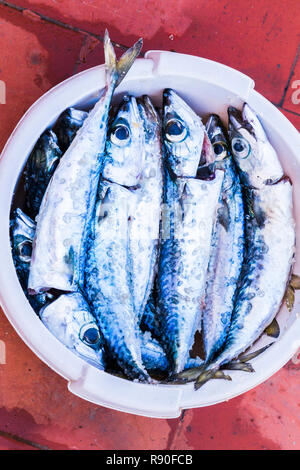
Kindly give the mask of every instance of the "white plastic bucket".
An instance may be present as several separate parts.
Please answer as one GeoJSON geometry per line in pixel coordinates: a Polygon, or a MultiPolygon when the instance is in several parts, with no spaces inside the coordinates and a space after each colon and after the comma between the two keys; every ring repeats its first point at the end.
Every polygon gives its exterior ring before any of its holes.
{"type": "MultiPolygon", "coordinates": [[[[211,381],[195,393],[193,384],[181,385],[152,385],[136,383],[113,376],[86,363],[70,351],[49,332],[38,318],[28,302],[19,283],[12,259],[9,234],[9,217],[14,190],[27,158],[35,143],[43,131],[52,125],[61,112],[70,106],[88,107],[94,103],[105,83],[104,66],[98,66],[81,73],[63,82],[44,95],[28,110],[15,129],[3,150],[0,162],[0,218],[2,227],[0,233],[1,260],[0,281],[0,302],[7,317],[20,336],[39,358],[68,381],[68,387],[71,392],[94,403],[121,411],[152,417],[167,418],[178,417],[182,409],[212,405],[227,400],[247,391],[264,381],[282,367],[296,352],[300,347],[300,309],[299,294],[291,315],[284,306],[278,317],[282,334],[272,347],[252,361],[256,373],[231,371],[232,381],[211,381]]],[[[126,91],[136,95],[149,94],[158,105],[161,101],[162,91],[165,87],[172,87],[204,118],[211,113],[217,113],[227,122],[227,105],[240,107],[245,100],[258,114],[272,143],[277,150],[285,171],[293,181],[295,216],[297,223],[297,258],[294,271],[300,273],[299,242],[300,238],[300,137],[296,129],[273,105],[254,90],[254,82],[247,76],[226,66],[199,57],[160,51],[149,51],[143,59],[138,59],[116,92],[116,98],[126,91]]],[[[255,345],[255,349],[269,343],[270,339],[265,336],[255,345]]]]}

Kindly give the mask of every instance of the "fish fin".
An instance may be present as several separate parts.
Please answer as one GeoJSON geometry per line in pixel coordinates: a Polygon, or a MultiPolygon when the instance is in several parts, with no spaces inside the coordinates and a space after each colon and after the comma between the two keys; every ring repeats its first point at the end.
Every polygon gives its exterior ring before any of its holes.
{"type": "Polygon", "coordinates": [[[291,278],[289,285],[291,287],[295,290],[300,290],[300,276],[292,273],[291,278]]]}
{"type": "Polygon", "coordinates": [[[116,87],[120,84],[123,79],[134,62],[137,56],[139,55],[143,45],[143,40],[141,37],[136,43],[123,54],[117,63],[117,71],[118,77],[116,83],[116,87]]]}
{"type": "Polygon", "coordinates": [[[105,30],[104,41],[104,52],[105,58],[106,76],[106,80],[108,84],[113,83],[115,88],[119,85],[131,67],[134,61],[139,54],[142,48],[143,42],[142,37],[130,48],[124,53],[118,61],[117,60],[114,48],[110,39],[109,34],[107,30],[105,30]]]}
{"type": "Polygon", "coordinates": [[[222,370],[221,371],[220,369],[216,371],[214,376],[213,379],[222,379],[230,381],[232,381],[231,377],[230,376],[225,374],[222,370]]]}
{"type": "Polygon", "coordinates": [[[224,372],[218,369],[210,369],[212,370],[207,370],[202,372],[198,377],[194,385],[194,389],[197,390],[210,380],[213,379],[222,379],[230,381],[232,380],[230,376],[229,375],[225,375],[224,372]]]}
{"type": "Polygon", "coordinates": [[[174,378],[175,381],[180,380],[178,381],[182,381],[182,383],[196,380],[199,376],[204,371],[204,367],[202,366],[198,366],[200,367],[196,367],[184,370],[176,375],[174,378]]]}
{"type": "Polygon", "coordinates": [[[284,297],[283,301],[284,301],[286,305],[289,312],[291,312],[293,308],[295,299],[295,290],[294,288],[290,283],[287,287],[284,297]]]}
{"type": "Polygon", "coordinates": [[[289,312],[291,312],[293,308],[295,300],[295,291],[300,289],[300,276],[295,274],[291,274],[290,279],[287,285],[283,300],[283,303],[285,303],[289,312]]]}
{"type": "Polygon", "coordinates": [[[251,360],[259,355],[269,348],[275,342],[273,342],[269,344],[252,353],[251,353],[244,355],[243,354],[238,357],[238,360],[241,362],[245,363],[251,360]]]}
{"type": "Polygon", "coordinates": [[[108,30],[106,28],[104,38],[104,50],[105,60],[106,76],[107,83],[116,82],[118,78],[117,65],[117,61],[115,52],[109,36],[108,30]]]}
{"type": "Polygon", "coordinates": [[[271,337],[276,338],[278,338],[280,334],[280,327],[275,317],[269,326],[264,330],[264,333],[271,337]]]}
{"type": "Polygon", "coordinates": [[[231,370],[237,370],[247,372],[256,372],[250,363],[235,361],[231,361],[233,362],[230,362],[221,366],[222,369],[231,370]]]}

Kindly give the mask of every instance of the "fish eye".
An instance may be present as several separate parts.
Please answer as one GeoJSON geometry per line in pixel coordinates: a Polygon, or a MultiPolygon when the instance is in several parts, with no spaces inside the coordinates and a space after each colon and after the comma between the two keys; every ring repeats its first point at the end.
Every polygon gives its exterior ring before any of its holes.
{"type": "Polygon", "coordinates": [[[239,137],[235,137],[232,141],[232,150],[234,155],[240,158],[247,158],[250,153],[251,149],[250,144],[244,139],[239,137]]]}
{"type": "Polygon", "coordinates": [[[124,124],[117,124],[112,130],[111,132],[110,139],[112,143],[118,146],[125,146],[128,142],[130,138],[130,134],[128,126],[124,124]]]}
{"type": "Polygon", "coordinates": [[[32,242],[28,240],[26,240],[22,242],[17,246],[18,255],[21,261],[25,262],[26,263],[30,263],[31,259],[32,249],[32,242]]]}
{"type": "Polygon", "coordinates": [[[185,126],[184,126],[182,122],[176,119],[172,119],[167,122],[165,129],[165,135],[168,141],[172,143],[178,142],[178,143],[183,141],[186,138],[187,134],[187,130],[185,126]]]}
{"type": "Polygon", "coordinates": [[[225,159],[224,158],[227,156],[228,152],[226,144],[223,142],[217,142],[213,144],[213,147],[217,162],[219,160],[225,159]]]}
{"type": "Polygon", "coordinates": [[[97,345],[100,339],[100,333],[98,328],[96,324],[94,323],[88,323],[81,328],[80,333],[80,339],[87,345],[92,347],[93,346],[97,345]]]}

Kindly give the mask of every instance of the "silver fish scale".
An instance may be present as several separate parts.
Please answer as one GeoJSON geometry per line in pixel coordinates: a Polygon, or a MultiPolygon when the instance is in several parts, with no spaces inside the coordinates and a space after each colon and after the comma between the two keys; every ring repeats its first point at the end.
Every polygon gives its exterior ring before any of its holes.
{"type": "Polygon", "coordinates": [[[225,169],[225,174],[219,202],[218,216],[216,222],[214,230],[210,259],[207,276],[207,284],[204,303],[202,328],[206,359],[208,361],[220,350],[225,341],[230,324],[235,292],[242,265],[244,246],[244,210],[240,182],[235,169],[230,159],[226,159],[224,163],[225,169]]]}
{"type": "Polygon", "coordinates": [[[90,227],[89,236],[87,240],[87,256],[85,271],[85,291],[110,353],[124,370],[126,374],[133,378],[147,379],[147,374],[143,366],[141,357],[140,336],[132,299],[130,276],[129,233],[128,219],[131,215],[130,208],[132,206],[135,193],[115,183],[102,182],[99,197],[90,227]]]}
{"type": "Polygon", "coordinates": [[[250,347],[271,322],[279,310],[286,288],[289,277],[294,255],[295,239],[294,223],[292,209],[292,187],[289,181],[283,181],[276,184],[265,187],[259,190],[247,190],[248,211],[246,227],[246,255],[239,283],[240,289],[236,299],[231,326],[224,350],[212,366],[217,366],[228,362],[250,347]]]}
{"type": "Polygon", "coordinates": [[[133,296],[135,309],[139,323],[142,316],[153,285],[157,260],[162,196],[162,176],[161,145],[159,137],[145,143],[145,168],[139,183],[140,187],[135,192],[136,198],[132,197],[133,206],[131,209],[132,217],[129,225],[130,251],[132,263],[132,276],[133,296]]]}
{"type": "MultiPolygon", "coordinates": [[[[147,370],[151,370],[168,371],[169,365],[167,358],[161,346],[158,341],[152,339],[150,333],[145,333],[142,337],[142,358],[147,370]]],[[[185,369],[191,369],[189,368],[199,367],[204,362],[199,358],[188,358],[185,369]]]]}
{"type": "Polygon", "coordinates": [[[108,110],[113,89],[111,85],[97,103],[86,119],[83,126],[78,132],[71,145],[63,156],[49,184],[43,199],[37,221],[37,227],[33,247],[28,288],[36,293],[52,288],[67,291],[77,291],[85,256],[83,242],[87,225],[94,206],[99,176],[101,170],[105,145],[108,110]]]}
{"type": "Polygon", "coordinates": [[[164,222],[158,279],[159,303],[163,326],[163,345],[165,349],[174,373],[180,372],[185,366],[192,345],[197,324],[200,320],[201,311],[200,307],[206,280],[206,275],[209,259],[212,230],[219,195],[224,175],[223,171],[217,171],[215,179],[208,181],[204,181],[193,179],[178,178],[175,183],[167,177],[166,203],[170,209],[164,222]],[[181,218],[178,212],[183,207],[183,217],[181,218]],[[170,221],[168,234],[168,220],[170,221]]]}

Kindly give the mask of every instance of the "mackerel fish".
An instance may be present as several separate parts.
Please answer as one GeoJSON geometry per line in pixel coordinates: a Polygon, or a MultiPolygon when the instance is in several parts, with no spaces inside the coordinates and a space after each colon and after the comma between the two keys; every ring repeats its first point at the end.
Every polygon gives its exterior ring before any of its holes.
{"type": "Polygon", "coordinates": [[[25,168],[25,183],[24,187],[25,191],[25,210],[33,220],[38,214],[42,200],[50,180],[62,156],[62,152],[59,146],[56,134],[51,130],[46,130],[40,137],[34,147],[27,161],[25,168]]]}
{"type": "Polygon", "coordinates": [[[29,302],[37,314],[42,307],[53,300],[55,298],[53,293],[48,292],[35,295],[29,295],[27,288],[33,241],[36,228],[35,222],[18,208],[14,212],[10,224],[11,238],[12,254],[14,263],[19,281],[29,302]]]}
{"type": "Polygon", "coordinates": [[[84,291],[104,337],[104,347],[108,356],[115,360],[129,378],[145,381],[150,380],[142,362],[139,322],[139,309],[136,309],[133,294],[135,290],[132,280],[133,266],[131,236],[131,226],[137,201],[137,194],[144,167],[144,133],[143,124],[136,101],[134,97],[125,97],[109,130],[106,147],[106,156],[98,191],[98,196],[90,226],[86,246],[87,257],[85,269],[84,291]]]}
{"type": "Polygon", "coordinates": [[[138,320],[140,322],[153,285],[156,272],[160,227],[162,196],[162,179],[163,181],[162,164],[161,121],[149,97],[143,96],[137,100],[138,107],[143,124],[144,132],[144,162],[141,176],[139,180],[138,187],[135,191],[135,199],[130,222],[129,234],[132,265],[132,270],[131,274],[132,280],[134,305],[138,320]]]}
{"type": "Polygon", "coordinates": [[[204,292],[210,252],[211,238],[224,172],[213,168],[214,153],[201,119],[194,112],[173,90],[168,89],[164,91],[163,112],[163,131],[165,147],[165,160],[166,166],[164,186],[165,190],[164,199],[165,211],[162,224],[162,237],[157,282],[159,307],[162,329],[162,344],[170,364],[170,373],[176,374],[181,372],[184,368],[194,341],[194,334],[200,322],[201,310],[201,302],[204,292]],[[206,171],[210,164],[210,172],[206,171]]]}
{"type": "Polygon", "coordinates": [[[268,138],[259,119],[248,105],[244,104],[242,112],[232,107],[228,108],[229,122],[229,133],[233,156],[237,165],[242,183],[246,217],[245,228],[245,254],[237,291],[230,329],[223,350],[209,367],[214,369],[226,364],[236,358],[257,340],[276,315],[281,305],[291,273],[295,249],[295,225],[293,216],[292,187],[290,180],[285,175],[277,155],[268,138]]]}
{"type": "Polygon", "coordinates": [[[85,239],[87,230],[94,208],[100,174],[102,169],[105,152],[109,107],[114,90],[126,74],[141,49],[142,41],[138,41],[133,47],[124,53],[118,63],[107,32],[104,39],[104,46],[106,66],[106,86],[101,97],[90,112],[71,144],[61,159],[44,196],[37,219],[37,226],[33,249],[28,286],[31,292],[37,293],[54,288],[64,291],[77,291],[82,282],[86,255],[85,246],[85,239]]]}
{"type": "Polygon", "coordinates": [[[77,132],[82,126],[85,120],[88,116],[87,112],[71,107],[65,110],[59,117],[54,125],[53,130],[57,136],[59,146],[64,153],[71,144],[75,137],[77,132]]]}
{"type": "Polygon", "coordinates": [[[216,157],[216,163],[217,167],[224,169],[224,178],[218,204],[217,216],[212,237],[212,244],[207,276],[204,306],[202,313],[202,333],[206,362],[211,361],[221,349],[226,339],[230,325],[237,282],[240,274],[243,259],[244,245],[244,212],[241,186],[235,165],[231,156],[226,132],[218,115],[211,115],[207,123],[206,129],[213,146],[216,157]]]}

